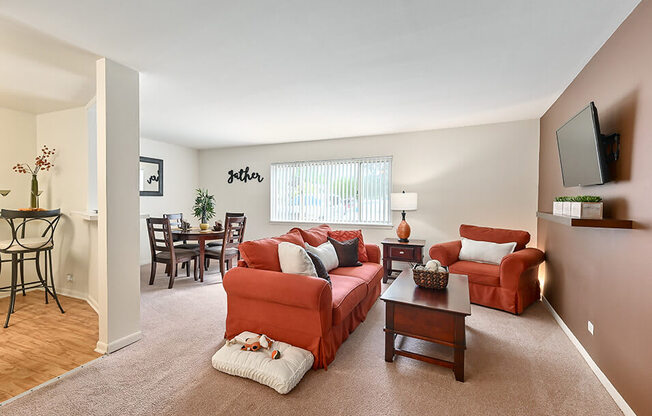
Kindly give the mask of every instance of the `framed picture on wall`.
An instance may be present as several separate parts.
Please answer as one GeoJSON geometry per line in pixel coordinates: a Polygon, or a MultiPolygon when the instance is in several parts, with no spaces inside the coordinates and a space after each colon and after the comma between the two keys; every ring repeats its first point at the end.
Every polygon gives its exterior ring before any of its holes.
{"type": "Polygon", "coordinates": [[[139,182],[140,196],[163,196],[163,161],[164,160],[140,156],[139,182]]]}

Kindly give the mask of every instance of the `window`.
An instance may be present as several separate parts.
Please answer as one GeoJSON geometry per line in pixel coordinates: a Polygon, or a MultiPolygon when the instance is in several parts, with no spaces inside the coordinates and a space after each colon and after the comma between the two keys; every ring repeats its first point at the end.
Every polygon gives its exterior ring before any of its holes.
{"type": "Polygon", "coordinates": [[[333,223],[376,225],[391,225],[390,197],[391,189],[391,157],[353,159],[281,163],[271,164],[270,197],[270,220],[285,222],[333,223]]]}

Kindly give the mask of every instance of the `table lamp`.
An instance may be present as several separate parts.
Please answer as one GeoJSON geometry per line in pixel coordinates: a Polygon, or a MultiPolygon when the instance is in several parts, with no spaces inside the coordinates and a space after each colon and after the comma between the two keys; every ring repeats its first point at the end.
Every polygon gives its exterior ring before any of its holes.
{"type": "Polygon", "coordinates": [[[417,199],[418,201],[417,193],[407,193],[404,191],[400,193],[391,193],[391,210],[396,211],[402,211],[402,220],[397,229],[397,235],[400,242],[409,242],[409,238],[411,230],[409,225],[406,221],[406,211],[413,211],[417,210],[417,199]]]}

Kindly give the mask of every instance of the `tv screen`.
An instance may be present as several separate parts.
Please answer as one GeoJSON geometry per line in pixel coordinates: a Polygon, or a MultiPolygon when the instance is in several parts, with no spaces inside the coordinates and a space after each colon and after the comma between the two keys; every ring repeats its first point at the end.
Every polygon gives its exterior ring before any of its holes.
{"type": "Polygon", "coordinates": [[[564,187],[596,185],[609,181],[609,176],[604,147],[602,143],[598,119],[597,110],[593,102],[591,103],[556,131],[564,187]]]}

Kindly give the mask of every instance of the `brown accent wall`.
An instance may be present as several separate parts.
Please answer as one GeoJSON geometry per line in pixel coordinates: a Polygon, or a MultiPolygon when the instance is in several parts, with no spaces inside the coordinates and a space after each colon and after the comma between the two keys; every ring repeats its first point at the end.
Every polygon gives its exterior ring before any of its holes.
{"type": "Polygon", "coordinates": [[[652,0],[644,0],[617,30],[540,120],[539,211],[551,211],[553,198],[560,195],[594,194],[605,197],[605,216],[634,219],[635,230],[584,229],[538,220],[538,247],[546,251],[544,295],[637,415],[652,415],[652,0]],[[555,130],[591,101],[596,103],[603,133],[620,132],[622,141],[621,160],[617,161],[616,181],[601,186],[563,188],[556,142],[555,130]],[[595,325],[594,336],[587,331],[588,319],[595,325]]]}

